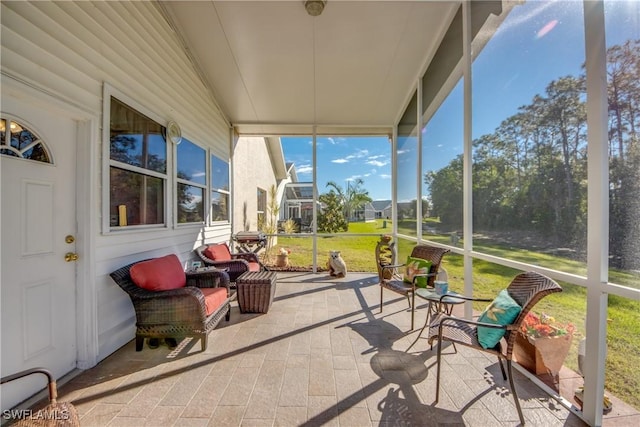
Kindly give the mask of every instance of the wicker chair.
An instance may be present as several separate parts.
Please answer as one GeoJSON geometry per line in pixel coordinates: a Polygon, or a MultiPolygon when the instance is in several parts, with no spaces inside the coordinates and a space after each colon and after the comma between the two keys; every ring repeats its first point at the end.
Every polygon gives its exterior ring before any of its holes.
{"type": "Polygon", "coordinates": [[[224,316],[228,322],[230,318],[230,303],[235,297],[235,292],[230,292],[229,277],[224,271],[216,270],[196,272],[186,272],[186,286],[176,289],[164,291],[152,291],[144,289],[136,285],[131,278],[130,270],[136,263],[132,263],[109,274],[112,278],[129,296],[133,304],[136,314],[136,351],[141,351],[144,343],[144,338],[170,338],[192,336],[200,338],[202,351],[207,349],[207,334],[216,327],[224,316]],[[227,298],[208,316],[204,294],[200,288],[214,288],[217,287],[227,287],[227,298]]]}
{"type": "Polygon", "coordinates": [[[418,245],[414,247],[411,253],[411,257],[418,258],[431,262],[431,266],[428,274],[419,274],[414,277],[412,283],[408,283],[403,280],[403,276],[400,270],[406,264],[396,264],[395,243],[391,243],[390,239],[383,237],[380,242],[376,245],[376,263],[379,277],[380,293],[380,313],[383,309],[383,291],[386,289],[407,297],[408,302],[411,309],[411,330],[414,330],[416,280],[420,277],[427,276],[427,286],[432,288],[437,275],[440,270],[440,266],[443,256],[450,250],[426,245],[418,245]]]}
{"type": "Polygon", "coordinates": [[[232,253],[226,243],[203,245],[195,249],[196,254],[206,265],[215,267],[220,269],[224,269],[228,274],[231,282],[235,283],[238,277],[244,273],[250,271],[262,271],[266,269],[259,260],[257,254],[251,252],[245,253],[232,253]],[[223,255],[214,257],[212,254],[214,252],[223,255]]]}
{"type": "Polygon", "coordinates": [[[44,368],[38,367],[22,371],[15,374],[9,375],[0,379],[0,384],[3,384],[26,377],[33,374],[43,374],[47,377],[48,385],[49,403],[44,407],[36,411],[32,412],[30,416],[12,422],[10,426],[23,427],[80,427],[78,411],[70,402],[58,402],[56,381],[50,371],[44,368]]]}
{"type": "MultiPolygon", "coordinates": [[[[500,325],[457,318],[446,314],[441,314],[432,321],[429,332],[429,344],[437,340],[438,346],[437,355],[436,404],[439,398],[441,357],[442,342],[447,341],[471,347],[475,349],[493,354],[497,356],[504,380],[508,379],[501,359],[506,360],[510,387],[514,398],[521,424],[525,425],[525,422],[513,381],[512,366],[513,350],[518,332],[525,318],[534,305],[544,297],[550,294],[563,291],[561,287],[553,280],[541,274],[532,272],[518,274],[507,287],[507,292],[522,308],[516,319],[509,325],[500,325]],[[505,330],[505,337],[493,348],[484,348],[479,344],[477,326],[505,330]],[[506,342],[506,349],[502,348],[502,340],[506,342]]],[[[472,301],[488,301],[472,298],[460,297],[472,301]]]]}

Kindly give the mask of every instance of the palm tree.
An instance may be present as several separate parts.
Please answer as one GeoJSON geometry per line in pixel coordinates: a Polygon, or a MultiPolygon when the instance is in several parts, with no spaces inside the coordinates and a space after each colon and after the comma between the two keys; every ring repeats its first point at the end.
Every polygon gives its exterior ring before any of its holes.
{"type": "Polygon", "coordinates": [[[346,191],[339,185],[333,181],[329,181],[326,186],[333,189],[342,203],[344,217],[348,221],[352,216],[353,212],[364,205],[364,204],[372,201],[368,194],[368,191],[362,187],[365,182],[360,178],[347,182],[347,187],[346,191]]]}

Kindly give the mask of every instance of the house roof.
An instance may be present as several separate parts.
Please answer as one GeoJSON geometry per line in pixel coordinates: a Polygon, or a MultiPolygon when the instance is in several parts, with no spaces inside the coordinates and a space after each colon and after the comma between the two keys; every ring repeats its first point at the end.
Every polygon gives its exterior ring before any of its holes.
{"type": "Polygon", "coordinates": [[[391,200],[376,200],[371,202],[371,204],[374,210],[378,211],[382,211],[390,207],[391,205],[391,200]]]}
{"type": "MultiPolygon", "coordinates": [[[[445,62],[450,55],[452,67],[461,60],[461,48],[438,49],[452,21],[460,16],[460,1],[363,1],[329,0],[322,14],[314,18],[306,13],[303,0],[287,1],[211,1],[163,1],[159,3],[166,16],[184,42],[188,52],[227,120],[242,134],[276,135],[311,134],[315,124],[318,134],[372,134],[389,133],[400,119],[414,92],[417,81],[425,72],[433,58],[445,62]]],[[[489,14],[483,13],[482,24],[489,14]]]]}

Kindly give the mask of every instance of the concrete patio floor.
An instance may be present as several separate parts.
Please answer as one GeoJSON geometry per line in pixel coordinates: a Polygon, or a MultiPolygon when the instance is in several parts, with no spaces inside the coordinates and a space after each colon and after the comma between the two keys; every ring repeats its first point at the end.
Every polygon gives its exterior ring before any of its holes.
{"type": "MultiPolygon", "coordinates": [[[[405,351],[417,335],[417,330],[409,333],[410,317],[406,299],[386,290],[384,312],[380,313],[378,279],[370,274],[349,274],[345,279],[334,279],[323,273],[279,273],[275,300],[268,314],[241,314],[234,302],[230,323],[224,321],[210,334],[207,352],[200,352],[200,342],[184,338],[173,351],[165,346],[136,352],[132,341],[90,370],[82,371],[58,388],[60,401],[71,401],[80,413],[82,426],[428,426],[444,424],[475,426],[506,426],[519,424],[517,412],[507,382],[503,381],[496,358],[459,346],[456,354],[450,345],[443,350],[442,389],[439,403],[435,406],[435,351],[430,351],[426,339],[421,339],[409,352],[405,351]]],[[[516,384],[528,426],[584,426],[582,421],[517,371],[516,384]]],[[[416,325],[422,325],[427,307],[423,305],[416,311],[416,325]]]]}

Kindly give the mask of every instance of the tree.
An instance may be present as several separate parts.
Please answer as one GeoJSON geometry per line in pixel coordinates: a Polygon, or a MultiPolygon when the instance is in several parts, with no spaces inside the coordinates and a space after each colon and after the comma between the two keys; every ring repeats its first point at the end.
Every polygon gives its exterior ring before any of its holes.
{"type": "MultiPolygon", "coordinates": [[[[544,94],[536,94],[528,105],[519,107],[517,113],[507,118],[491,133],[474,140],[472,181],[474,226],[478,231],[507,231],[511,229],[544,235],[545,240],[557,245],[571,246],[580,250],[586,249],[587,166],[586,107],[584,75],[562,77],[549,83],[544,94]]],[[[610,243],[611,265],[627,269],[640,269],[640,153],[640,40],[629,40],[622,45],[610,47],[607,52],[607,70],[609,83],[610,243]]],[[[457,157],[442,169],[425,173],[424,180],[429,189],[433,212],[445,224],[462,224],[462,157],[457,157]]]]}
{"type": "Polygon", "coordinates": [[[462,223],[462,206],[463,198],[462,179],[463,165],[462,156],[460,155],[452,159],[448,165],[438,171],[430,171],[425,174],[424,181],[429,189],[431,195],[432,211],[432,216],[439,217],[442,224],[448,226],[459,227],[462,223]]]}
{"type": "Polygon", "coordinates": [[[342,232],[348,231],[348,223],[345,218],[343,212],[343,200],[339,194],[333,190],[319,196],[319,200],[323,206],[322,212],[318,214],[318,231],[327,233],[342,232]]]}
{"type": "Polygon", "coordinates": [[[353,215],[356,210],[364,206],[364,204],[372,201],[368,194],[367,190],[363,188],[364,182],[361,178],[357,178],[352,183],[348,182],[346,190],[333,181],[327,182],[327,187],[331,187],[331,190],[335,193],[339,200],[342,208],[344,217],[346,221],[353,219],[353,215]]]}

